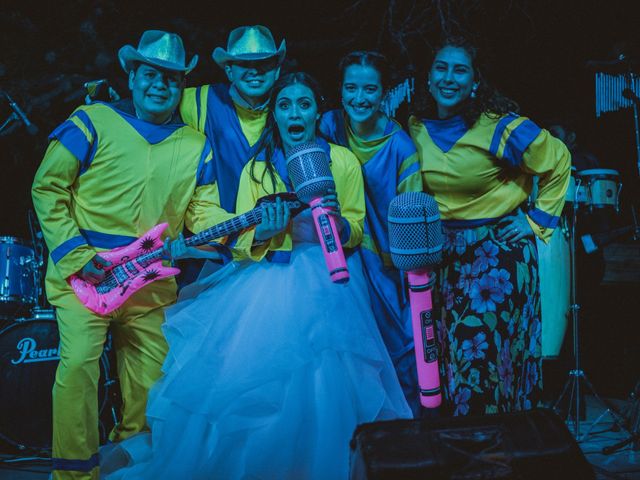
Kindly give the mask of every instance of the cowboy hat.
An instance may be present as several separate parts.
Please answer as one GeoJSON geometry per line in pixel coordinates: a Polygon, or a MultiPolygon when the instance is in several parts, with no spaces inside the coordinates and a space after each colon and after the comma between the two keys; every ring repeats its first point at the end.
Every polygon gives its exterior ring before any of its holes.
{"type": "Polygon", "coordinates": [[[189,64],[185,65],[186,56],[182,40],[177,34],[156,30],[147,30],[142,34],[137,49],[130,45],[126,45],[119,50],[118,57],[121,65],[128,74],[136,62],[140,62],[165,69],[183,72],[186,74],[195,68],[198,61],[198,55],[194,55],[189,64]]]}
{"type": "Polygon", "coordinates": [[[219,46],[213,51],[212,56],[214,60],[220,67],[224,67],[227,63],[235,61],[251,61],[268,59],[277,56],[278,58],[278,63],[281,63],[286,53],[286,45],[284,39],[281,43],[280,46],[276,51],[276,45],[272,35],[268,28],[260,25],[244,26],[234,29],[229,35],[227,45],[227,51],[219,46]]]}

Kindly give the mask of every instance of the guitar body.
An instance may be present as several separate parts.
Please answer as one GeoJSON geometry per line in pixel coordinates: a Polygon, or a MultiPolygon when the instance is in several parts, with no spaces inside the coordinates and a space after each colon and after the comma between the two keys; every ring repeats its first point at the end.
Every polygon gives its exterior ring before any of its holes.
{"type": "Polygon", "coordinates": [[[101,257],[113,264],[105,269],[107,273],[104,280],[97,285],[88,282],[76,275],[70,277],[69,282],[81,302],[90,310],[101,315],[105,315],[118,308],[134,293],[147,284],[159,279],[180,274],[180,269],[162,265],[162,260],[156,260],[146,265],[137,258],[142,254],[154,252],[163,248],[163,243],[161,236],[168,226],[167,222],[154,227],[137,240],[129,245],[100,253],[101,257]]]}
{"type": "MultiPolygon", "coordinates": [[[[83,305],[97,314],[106,315],[118,308],[134,293],[153,281],[179,274],[181,269],[162,265],[163,234],[167,227],[168,223],[161,223],[151,229],[138,239],[126,246],[98,253],[101,257],[110,262],[110,266],[105,268],[105,277],[99,284],[92,284],[75,274],[69,277],[69,283],[83,305]]],[[[188,239],[194,245],[204,244],[211,240],[233,234],[260,223],[261,219],[261,203],[274,202],[277,197],[288,204],[293,217],[307,206],[292,193],[278,193],[259,199],[257,208],[214,226],[188,239]]]]}

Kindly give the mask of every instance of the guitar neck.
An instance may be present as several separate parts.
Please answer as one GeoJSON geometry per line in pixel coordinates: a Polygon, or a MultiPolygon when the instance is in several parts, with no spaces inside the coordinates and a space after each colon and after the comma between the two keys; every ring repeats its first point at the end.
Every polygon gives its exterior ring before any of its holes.
{"type": "Polygon", "coordinates": [[[261,208],[257,207],[243,214],[239,215],[220,224],[214,226],[188,238],[184,241],[187,246],[197,246],[205,244],[215,239],[229,235],[254,225],[261,222],[261,208]]]}
{"type": "MultiPolygon", "coordinates": [[[[185,240],[186,246],[197,246],[205,244],[215,239],[232,234],[256,224],[260,222],[262,217],[261,208],[257,207],[252,210],[221,223],[192,236],[185,240]]],[[[142,255],[135,258],[138,264],[145,267],[158,260],[162,260],[163,254],[162,248],[142,255]]]]}

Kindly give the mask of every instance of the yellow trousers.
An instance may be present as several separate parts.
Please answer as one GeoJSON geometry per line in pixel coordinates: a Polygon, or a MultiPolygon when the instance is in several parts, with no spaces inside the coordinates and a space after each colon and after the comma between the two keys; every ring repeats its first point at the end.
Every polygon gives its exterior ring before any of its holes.
{"type": "Polygon", "coordinates": [[[107,316],[94,314],[83,306],[65,281],[49,268],[47,275],[47,293],[50,303],[55,306],[60,335],[60,360],[53,389],[53,442],[52,463],[54,480],[99,479],[99,431],[98,404],[99,360],[103,350],[108,328],[111,328],[113,345],[116,354],[117,368],[122,394],[122,420],[110,434],[110,441],[121,441],[145,428],[145,414],[148,391],[161,374],[161,369],[168,347],[161,330],[164,307],[176,301],[176,288],[173,279],[159,281],[148,285],[130,297],[124,305],[107,316]]]}

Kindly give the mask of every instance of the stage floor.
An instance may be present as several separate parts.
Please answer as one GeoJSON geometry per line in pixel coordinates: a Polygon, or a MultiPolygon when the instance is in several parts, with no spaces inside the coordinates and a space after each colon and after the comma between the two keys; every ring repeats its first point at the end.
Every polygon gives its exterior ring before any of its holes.
{"type": "MultiPolygon", "coordinates": [[[[599,403],[593,396],[587,396],[586,420],[580,422],[580,432],[581,436],[579,444],[587,459],[594,466],[597,480],[622,479],[626,480],[635,479],[640,480],[640,451],[634,451],[630,445],[610,455],[602,455],[602,449],[628,437],[628,432],[611,430],[614,425],[612,414],[606,413],[606,406],[599,403]]],[[[50,468],[48,459],[21,460],[18,456],[0,454],[0,480],[47,480],[50,468]]],[[[624,414],[628,406],[628,402],[620,400],[610,400],[616,409],[624,414]]],[[[574,426],[571,422],[568,427],[574,434],[574,426]]]]}

